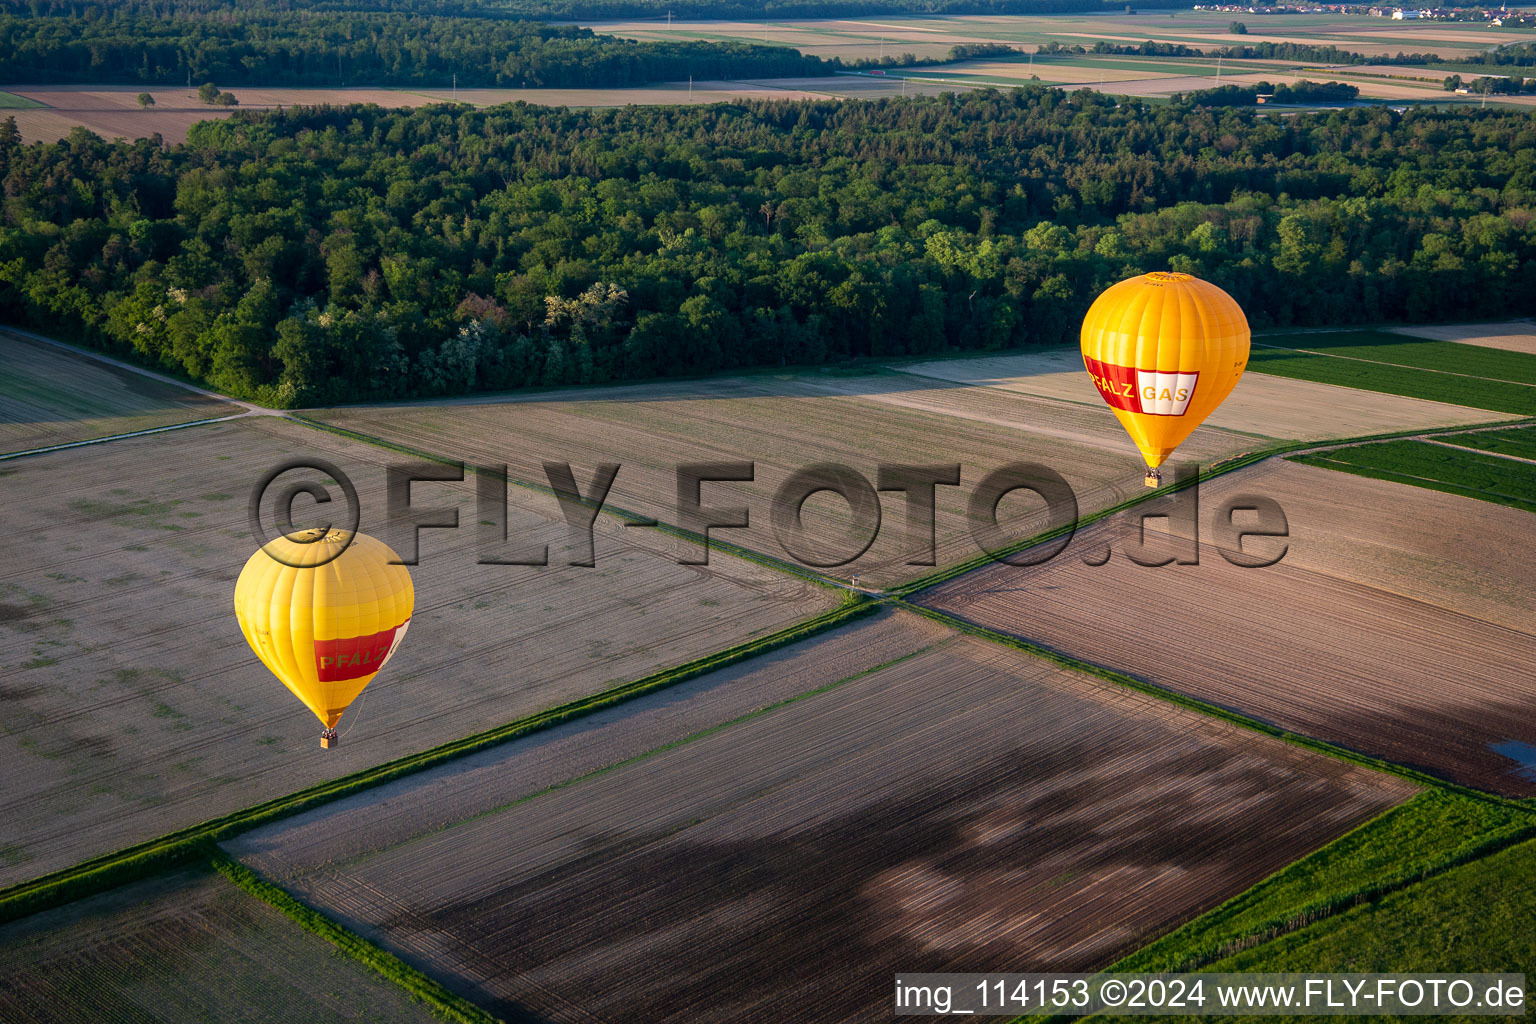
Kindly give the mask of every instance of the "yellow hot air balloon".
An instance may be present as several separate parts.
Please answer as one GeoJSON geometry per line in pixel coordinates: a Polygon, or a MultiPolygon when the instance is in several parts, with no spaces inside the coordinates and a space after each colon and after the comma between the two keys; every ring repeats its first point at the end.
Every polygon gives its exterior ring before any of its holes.
{"type": "Polygon", "coordinates": [[[1146,485],[1157,486],[1161,479],[1158,467],[1230,393],[1245,370],[1250,350],[1250,330],[1240,306],[1219,287],[1185,273],[1155,272],[1128,279],[1106,289],[1089,308],[1081,329],[1081,349],[1085,366],[1098,389],[1140,450],[1148,466],[1146,485]]]}
{"type": "Polygon", "coordinates": [[[337,745],[336,722],[395,652],[406,632],[414,608],[414,592],[409,573],[391,548],[370,536],[338,530],[304,530],[272,540],[249,559],[237,580],[234,599],[236,615],[245,638],[258,657],[323,723],[322,747],[337,745]]]}

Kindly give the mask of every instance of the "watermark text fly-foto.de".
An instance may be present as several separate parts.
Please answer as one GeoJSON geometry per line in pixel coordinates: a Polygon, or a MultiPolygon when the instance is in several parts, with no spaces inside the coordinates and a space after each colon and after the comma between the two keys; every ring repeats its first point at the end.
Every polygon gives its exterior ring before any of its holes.
{"type": "MultiPolygon", "coordinates": [[[[903,496],[905,564],[930,567],[937,563],[936,512],[938,488],[964,488],[961,464],[878,464],[872,477],[844,464],[818,463],[791,472],[779,483],[769,503],[768,527],[783,558],[813,569],[837,568],[856,561],[874,545],[883,528],[882,492],[903,496]],[[817,535],[816,520],[804,515],[808,501],[824,493],[847,506],[832,539],[817,535]]],[[[482,565],[549,566],[549,545],[517,541],[509,524],[508,466],[419,461],[391,464],[385,468],[385,536],[404,565],[418,564],[422,531],[460,528],[460,503],[431,493],[431,486],[462,482],[467,472],[476,477],[477,563],[482,565]]],[[[1077,494],[1062,474],[1042,464],[1019,462],[996,467],[971,484],[964,498],[970,535],[978,550],[998,562],[1016,566],[1042,565],[1068,547],[1080,524],[1077,494]],[[1005,497],[1028,494],[1030,528],[1024,535],[1002,512],[1005,497]]],[[[678,537],[678,563],[708,565],[711,539],[720,530],[761,530],[735,488],[757,481],[757,465],[749,460],[678,464],[675,468],[675,519],[671,525],[616,509],[630,527],[662,527],[678,537]]],[[[247,509],[251,533],[263,545],[279,535],[296,534],[295,510],[301,495],[312,502],[312,514],[325,516],[336,506],[331,487],[341,490],[345,519],[330,518],[323,528],[356,532],[363,513],[356,486],[342,469],[324,458],[296,458],[273,466],[254,484],[247,509]]],[[[1171,486],[1128,511],[1140,517],[1125,549],[1126,558],[1143,566],[1199,563],[1199,466],[1177,465],[1171,486]],[[1156,549],[1147,542],[1147,520],[1164,519],[1185,544],[1179,554],[1156,549]]],[[[1211,513],[1206,526],[1215,548],[1229,563],[1243,567],[1269,567],[1285,556],[1290,527],[1280,503],[1262,494],[1228,495],[1211,513]],[[1275,538],[1260,553],[1244,543],[1247,538],[1275,538]]],[[[543,463],[547,491],[555,497],[572,539],[567,566],[596,566],[593,527],[623,469],[619,463],[597,464],[581,484],[570,462],[543,463]]],[[[1112,555],[1107,545],[1082,555],[1086,565],[1104,565],[1112,555]]]]}

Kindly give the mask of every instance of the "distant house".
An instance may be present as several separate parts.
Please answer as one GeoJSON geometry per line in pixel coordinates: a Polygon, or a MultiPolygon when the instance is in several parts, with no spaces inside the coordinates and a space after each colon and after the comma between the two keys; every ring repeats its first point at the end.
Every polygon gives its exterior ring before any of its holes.
{"type": "Polygon", "coordinates": [[[1275,94],[1271,93],[1268,94],[1260,93],[1256,95],[1256,102],[1259,104],[1263,104],[1271,102],[1275,94]]]}

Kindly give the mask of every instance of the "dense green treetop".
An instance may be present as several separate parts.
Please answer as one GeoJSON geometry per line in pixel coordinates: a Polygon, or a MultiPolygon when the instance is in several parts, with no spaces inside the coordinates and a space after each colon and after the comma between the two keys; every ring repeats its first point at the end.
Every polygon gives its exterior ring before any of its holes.
{"type": "Polygon", "coordinates": [[[0,82],[117,83],[175,83],[212,80],[220,85],[378,85],[446,87],[454,78],[465,87],[608,87],[684,79],[742,78],[826,74],[838,65],[782,47],[740,42],[639,42],[598,35],[576,26],[551,26],[503,18],[432,17],[401,13],[355,12],[296,14],[255,8],[165,15],[144,4],[116,7],[85,6],[80,12],[37,15],[0,14],[0,82]]]}
{"type": "Polygon", "coordinates": [[[760,103],[580,110],[514,105],[477,111],[445,106],[398,112],[369,107],[240,114],[195,126],[186,145],[105,142],[81,129],[62,143],[24,146],[0,130],[0,312],[274,404],[295,405],[714,371],[727,368],[1067,342],[1093,295],[1125,275],[1172,266],[1210,279],[1235,295],[1256,327],[1531,314],[1536,288],[1536,119],[1526,112],[1365,108],[1286,116],[1189,104],[1160,106],[1038,87],[899,101],[760,103]]]}

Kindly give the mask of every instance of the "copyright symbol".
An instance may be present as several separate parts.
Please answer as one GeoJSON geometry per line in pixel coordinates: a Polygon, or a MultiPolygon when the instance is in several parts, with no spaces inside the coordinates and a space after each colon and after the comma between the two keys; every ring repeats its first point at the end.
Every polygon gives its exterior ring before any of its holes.
{"type": "Polygon", "coordinates": [[[1125,983],[1111,978],[1103,983],[1100,990],[1100,998],[1105,1006],[1117,1006],[1125,1000],[1127,994],[1125,983]]]}
{"type": "Polygon", "coordinates": [[[337,482],[344,494],[348,511],[347,542],[334,553],[320,561],[306,559],[299,563],[289,562],[280,554],[268,549],[268,556],[290,568],[316,568],[332,561],[350,546],[360,522],[360,503],[355,487],[349,477],[333,464],[320,458],[298,458],[276,465],[259,480],[252,490],[248,506],[248,517],[251,534],[264,549],[277,536],[285,536],[294,543],[307,544],[321,540],[334,528],[332,522],[312,531],[313,536],[306,538],[293,536],[299,532],[292,522],[294,501],[301,494],[307,494],[318,504],[327,504],[333,499],[324,484],[312,481],[290,482],[275,491],[278,533],[274,536],[267,533],[262,520],[262,506],[280,476],[295,470],[313,470],[337,482]]]}

